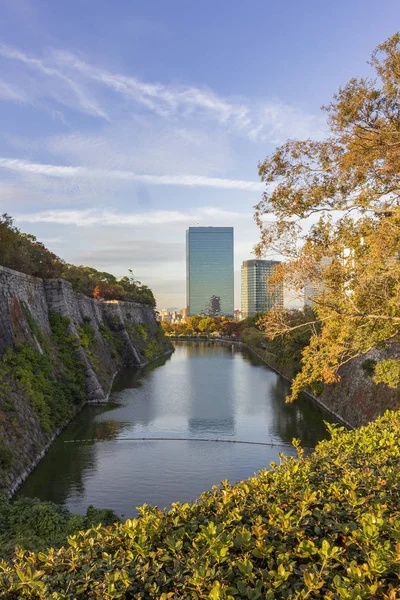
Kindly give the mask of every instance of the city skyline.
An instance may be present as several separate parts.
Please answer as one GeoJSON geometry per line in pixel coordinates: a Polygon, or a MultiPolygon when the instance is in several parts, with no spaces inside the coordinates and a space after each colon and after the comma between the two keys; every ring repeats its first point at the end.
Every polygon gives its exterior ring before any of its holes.
{"type": "MultiPolygon", "coordinates": [[[[258,177],[257,164],[287,139],[322,139],[327,131],[325,114],[319,107],[328,104],[337,89],[357,73],[360,77],[372,74],[366,61],[376,46],[392,34],[400,12],[396,0],[382,0],[379,12],[372,0],[365,0],[362,12],[357,4],[339,0],[333,6],[312,0],[305,4],[290,0],[284,4],[254,0],[251,10],[238,0],[229,4],[229,27],[225,5],[206,0],[198,6],[180,0],[168,5],[160,0],[150,4],[120,0],[112,5],[104,0],[82,2],[54,3],[49,11],[47,0],[3,0],[0,24],[0,209],[14,217],[16,225],[23,231],[36,235],[48,248],[69,263],[87,265],[122,276],[132,269],[135,277],[153,289],[159,306],[185,306],[185,230],[190,226],[233,226],[235,230],[235,307],[240,306],[240,264],[254,257],[252,250],[260,236],[252,215],[264,189],[258,177]]],[[[279,260],[277,255],[264,257],[279,260]]]]}

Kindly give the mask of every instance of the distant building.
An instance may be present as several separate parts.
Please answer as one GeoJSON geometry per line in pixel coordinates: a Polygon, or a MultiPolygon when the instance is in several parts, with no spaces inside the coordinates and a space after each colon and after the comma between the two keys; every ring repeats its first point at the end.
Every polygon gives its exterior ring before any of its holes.
{"type": "Polygon", "coordinates": [[[265,312],[271,310],[272,307],[283,308],[284,297],[283,284],[271,286],[268,281],[279,263],[278,261],[253,259],[253,260],[243,261],[242,265],[241,274],[242,292],[241,290],[241,306],[242,318],[246,318],[253,315],[258,312],[265,312]]]}
{"type": "Polygon", "coordinates": [[[242,319],[242,315],[241,310],[237,309],[235,309],[234,314],[234,320],[236,321],[240,321],[242,319]]]}
{"type": "MultiPolygon", "coordinates": [[[[319,280],[311,281],[306,284],[304,288],[304,306],[312,308],[314,306],[316,298],[323,292],[328,290],[327,288],[320,278],[319,280]]],[[[331,263],[331,258],[327,257],[321,258],[320,266],[317,271],[320,271],[331,263]]]]}
{"type": "Polygon", "coordinates": [[[172,317],[171,318],[171,313],[166,309],[161,309],[160,312],[161,321],[167,323],[171,323],[172,317]]]}
{"type": "Polygon", "coordinates": [[[187,312],[189,316],[195,315],[218,316],[234,316],[234,279],[233,244],[234,232],[233,227],[190,227],[186,233],[187,298],[187,312]]]}

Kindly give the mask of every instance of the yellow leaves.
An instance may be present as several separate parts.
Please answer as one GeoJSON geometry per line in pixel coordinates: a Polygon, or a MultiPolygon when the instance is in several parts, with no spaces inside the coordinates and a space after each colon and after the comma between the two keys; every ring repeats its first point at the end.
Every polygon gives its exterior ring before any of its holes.
{"type": "MultiPolygon", "coordinates": [[[[256,206],[256,218],[260,231],[260,241],[257,247],[258,255],[271,249],[287,257],[288,261],[280,270],[276,280],[298,290],[309,281],[324,290],[314,307],[323,330],[311,353],[304,355],[303,373],[294,386],[292,397],[314,380],[335,383],[340,365],[361,353],[396,336],[400,325],[400,173],[398,101],[400,85],[400,37],[396,34],[378,47],[371,61],[381,81],[354,78],[339,90],[328,107],[330,134],[323,142],[289,140],[278,148],[258,166],[260,177],[267,185],[263,200],[256,206]],[[307,232],[303,219],[316,214],[322,215],[318,223],[307,232]],[[329,266],[320,269],[323,259],[330,260],[329,266]],[[270,223],[271,214],[276,218],[270,223]]],[[[286,323],[275,316],[264,324],[270,339],[290,333],[286,323]]],[[[399,368],[392,363],[389,374],[380,374],[375,381],[394,387],[400,386],[399,368]]]]}

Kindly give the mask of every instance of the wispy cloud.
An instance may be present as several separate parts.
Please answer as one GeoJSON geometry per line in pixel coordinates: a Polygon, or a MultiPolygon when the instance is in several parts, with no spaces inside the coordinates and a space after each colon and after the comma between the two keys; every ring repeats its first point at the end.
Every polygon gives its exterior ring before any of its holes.
{"type": "Polygon", "coordinates": [[[17,89],[12,85],[0,80],[0,99],[7,100],[18,101],[16,102],[23,103],[28,102],[28,99],[25,94],[17,89]]]}
{"type": "MultiPolygon", "coordinates": [[[[164,121],[161,117],[145,116],[141,118],[128,118],[119,123],[113,123],[103,128],[101,132],[86,133],[81,131],[63,135],[53,136],[37,142],[37,147],[41,149],[45,148],[57,157],[54,162],[83,165],[93,168],[127,170],[145,174],[167,175],[172,173],[217,176],[233,169],[233,155],[228,136],[219,130],[205,130],[198,126],[184,127],[164,121]]],[[[24,139],[14,145],[21,151],[29,145],[29,140],[24,139]]]]}
{"type": "Polygon", "coordinates": [[[221,127],[236,135],[245,136],[254,141],[277,143],[284,141],[288,137],[323,137],[324,119],[320,116],[307,113],[277,100],[253,101],[249,98],[229,99],[208,88],[182,84],[180,85],[146,81],[134,76],[91,63],[71,52],[58,50],[47,52],[45,59],[30,56],[16,48],[0,44],[0,55],[5,59],[15,61],[34,71],[45,79],[47,83],[41,93],[50,95],[52,99],[82,112],[109,120],[120,111],[131,112],[135,105],[164,118],[177,118],[186,120],[196,116],[217,122],[221,127]],[[49,81],[53,81],[53,85],[48,85],[49,81]],[[110,99],[110,91],[114,94],[110,99]]]}
{"type": "MultiPolygon", "coordinates": [[[[0,56],[10,60],[16,61],[39,73],[47,78],[59,80],[75,98],[74,105],[78,105],[79,109],[84,112],[91,115],[108,119],[106,112],[91,98],[77,82],[60,70],[35,57],[32,57],[17,49],[0,43],[0,56]]],[[[62,104],[66,104],[67,106],[71,106],[71,98],[59,89],[47,86],[43,93],[51,96],[62,104]]]]}
{"type": "Polygon", "coordinates": [[[263,183],[249,181],[192,175],[154,175],[138,174],[134,172],[126,170],[113,170],[91,169],[86,167],[76,166],[67,166],[36,163],[18,159],[0,158],[0,168],[15,172],[58,178],[113,179],[123,181],[131,181],[157,185],[203,187],[210,187],[221,189],[256,191],[263,189],[263,183]]]}
{"type": "Polygon", "coordinates": [[[112,72],[103,68],[90,65],[69,52],[57,51],[54,55],[57,63],[61,64],[66,68],[76,71],[98,83],[102,84],[128,99],[134,100],[144,105],[149,109],[161,115],[176,113],[179,109],[186,111],[202,110],[213,113],[223,123],[232,121],[241,128],[249,126],[251,122],[249,108],[243,104],[230,102],[209,90],[190,86],[169,86],[158,83],[151,83],[142,81],[134,77],[112,72]]]}
{"type": "Polygon", "coordinates": [[[247,219],[252,218],[250,214],[224,210],[211,207],[205,207],[199,210],[190,212],[176,211],[156,211],[145,213],[120,213],[107,208],[76,210],[52,210],[33,213],[23,213],[15,215],[17,221],[29,223],[50,223],[64,225],[72,225],[80,227],[105,226],[133,226],[164,225],[180,223],[199,223],[212,220],[228,220],[247,219]]]}

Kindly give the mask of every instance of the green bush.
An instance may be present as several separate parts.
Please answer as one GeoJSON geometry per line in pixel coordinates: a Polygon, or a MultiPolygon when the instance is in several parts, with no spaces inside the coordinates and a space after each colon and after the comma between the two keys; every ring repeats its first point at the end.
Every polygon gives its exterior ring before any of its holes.
{"type": "Polygon", "coordinates": [[[102,523],[105,527],[119,520],[112,511],[95,509],[90,505],[85,516],[72,514],[65,508],[50,502],[43,502],[36,498],[21,497],[14,501],[10,501],[0,494],[0,558],[8,558],[12,556],[15,546],[18,545],[33,551],[41,551],[51,547],[58,547],[66,543],[67,537],[79,531],[102,523]]]}
{"type": "Polygon", "coordinates": [[[377,361],[372,359],[367,359],[362,362],[361,366],[365,373],[370,376],[372,377],[374,375],[375,367],[377,363],[377,361]]]}
{"type": "Polygon", "coordinates": [[[317,396],[321,395],[324,389],[324,387],[322,383],[317,381],[315,382],[313,382],[311,387],[311,391],[317,396]]]}
{"type": "Polygon", "coordinates": [[[378,384],[383,383],[392,388],[400,389],[400,361],[397,359],[387,359],[379,362],[376,366],[374,370],[374,382],[378,384]]]}
{"type": "Polygon", "coordinates": [[[399,474],[400,452],[400,412],[387,414],[364,428],[349,432],[338,426],[329,426],[332,440],[320,442],[312,456],[304,457],[299,448],[299,458],[281,456],[281,463],[235,485],[224,482],[192,504],[174,504],[168,513],[146,505],[140,509],[140,518],[108,528],[97,527],[70,537],[67,548],[37,554],[19,550],[11,562],[0,562],[0,597],[11,600],[29,598],[38,600],[131,599],[165,599],[170,598],[232,600],[241,598],[270,600],[291,599],[364,600],[368,599],[397,600],[400,583],[400,488],[399,474]]]}

